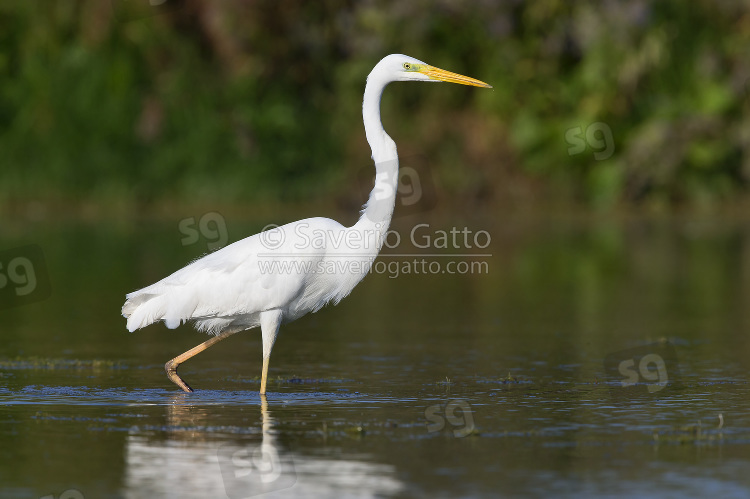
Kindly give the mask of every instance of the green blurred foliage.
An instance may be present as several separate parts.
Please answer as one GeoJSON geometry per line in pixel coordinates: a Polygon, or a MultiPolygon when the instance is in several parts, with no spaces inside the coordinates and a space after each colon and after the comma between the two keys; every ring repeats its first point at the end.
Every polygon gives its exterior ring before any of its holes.
{"type": "Polygon", "coordinates": [[[397,141],[402,159],[418,153],[427,157],[437,182],[456,204],[539,204],[558,201],[608,207],[620,204],[693,205],[743,198],[750,173],[748,102],[750,87],[750,6],[747,2],[613,1],[466,2],[312,2],[169,0],[160,7],[149,7],[148,0],[29,1],[0,4],[0,200],[52,199],[151,203],[167,199],[190,202],[337,199],[359,200],[352,188],[358,170],[370,164],[359,108],[366,74],[382,56],[396,51],[492,83],[494,91],[440,85],[402,85],[385,93],[383,115],[386,128],[397,141]]]}

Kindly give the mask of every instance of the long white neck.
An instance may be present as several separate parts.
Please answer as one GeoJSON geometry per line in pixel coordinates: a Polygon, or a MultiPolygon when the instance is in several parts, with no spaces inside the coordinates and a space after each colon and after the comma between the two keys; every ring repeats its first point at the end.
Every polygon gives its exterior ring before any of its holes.
{"type": "Polygon", "coordinates": [[[377,66],[368,77],[363,100],[363,119],[367,140],[371,148],[376,170],[375,186],[362,210],[362,214],[354,229],[372,231],[378,240],[377,251],[381,248],[393,214],[398,184],[398,159],[395,142],[390,138],[383,128],[380,117],[380,103],[383,90],[390,80],[382,76],[377,66]]]}

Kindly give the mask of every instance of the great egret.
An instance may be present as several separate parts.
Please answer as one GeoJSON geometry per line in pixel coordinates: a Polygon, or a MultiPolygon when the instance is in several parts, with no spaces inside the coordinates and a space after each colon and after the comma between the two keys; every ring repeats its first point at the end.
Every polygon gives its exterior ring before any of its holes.
{"type": "Polygon", "coordinates": [[[122,310],[130,332],[161,320],[171,329],[192,320],[198,330],[213,334],[212,338],[167,362],[165,368],[169,379],[188,393],[194,390],[175,372],[180,364],[218,342],[238,332],[260,326],[262,334],[263,360],[260,394],[265,394],[270,355],[281,324],[292,321],[329,303],[335,304],[348,295],[367,273],[381,248],[393,214],[398,182],[398,162],[396,145],[383,129],[380,118],[380,100],[385,86],[395,81],[449,82],[480,87],[492,87],[484,82],[434,67],[414,58],[399,54],[391,54],[382,59],[368,76],[363,99],[363,118],[367,141],[371,148],[376,170],[375,186],[362,210],[359,220],[351,227],[345,227],[332,219],[312,218],[290,223],[243,239],[201,258],[154,284],[129,294],[122,310]]]}

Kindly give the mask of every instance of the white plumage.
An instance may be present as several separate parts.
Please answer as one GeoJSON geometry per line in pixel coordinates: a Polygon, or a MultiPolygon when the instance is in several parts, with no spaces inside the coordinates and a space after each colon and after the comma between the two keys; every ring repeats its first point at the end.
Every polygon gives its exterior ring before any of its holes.
{"type": "Polygon", "coordinates": [[[408,56],[396,54],[383,58],[368,76],[363,102],[363,119],[376,170],[376,184],[357,224],[347,228],[328,218],[312,218],[298,221],[243,239],[205,256],[150,286],[128,294],[121,313],[127,318],[127,329],[131,332],[161,320],[169,328],[175,328],[188,321],[194,321],[196,328],[216,336],[168,362],[165,367],[171,380],[186,391],[193,391],[175,372],[178,365],[218,341],[237,332],[261,326],[263,341],[263,369],[260,394],[265,393],[269,357],[281,324],[318,310],[329,303],[335,304],[349,294],[368,272],[382,245],[393,213],[398,183],[398,162],[395,144],[382,128],[380,117],[380,101],[383,89],[391,81],[446,81],[470,85],[490,87],[483,82],[435,68],[408,56]]]}
{"type": "Polygon", "coordinates": [[[128,295],[122,313],[127,319],[127,328],[131,332],[162,319],[168,328],[175,328],[189,320],[195,320],[197,329],[216,335],[228,327],[242,326],[246,329],[259,326],[259,313],[265,310],[282,310],[284,322],[291,321],[309,312],[315,312],[330,302],[337,303],[348,294],[366,274],[380,247],[375,240],[366,242],[370,249],[345,246],[346,232],[359,230],[357,226],[347,228],[329,218],[313,218],[291,223],[271,230],[281,235],[263,237],[259,234],[248,237],[195,261],[158,282],[128,295]],[[312,236],[299,236],[302,231],[325,235],[328,240],[324,248],[311,247],[312,236]],[[356,265],[342,265],[342,257],[358,260],[356,265]],[[276,246],[276,237],[284,237],[283,245],[276,246]],[[331,275],[330,269],[343,271],[331,275]]]}

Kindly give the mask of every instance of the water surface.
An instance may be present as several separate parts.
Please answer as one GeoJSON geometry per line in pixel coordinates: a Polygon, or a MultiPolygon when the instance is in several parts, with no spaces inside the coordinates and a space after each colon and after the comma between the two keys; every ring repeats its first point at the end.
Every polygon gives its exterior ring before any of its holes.
{"type": "MultiPolygon", "coordinates": [[[[371,274],[343,303],[284,326],[272,356],[268,398],[258,396],[261,344],[257,330],[236,335],[180,366],[180,373],[197,392],[185,395],[169,382],[162,369],[165,361],[207,339],[187,326],[170,331],[159,324],[129,335],[119,314],[125,293],[158,280],[209,249],[206,236],[184,246],[178,219],[130,223],[27,220],[0,231],[0,251],[34,245],[41,248],[50,285],[49,296],[0,309],[0,497],[232,497],[548,497],[708,497],[747,497],[750,493],[749,309],[750,229],[740,221],[692,220],[604,221],[557,218],[495,221],[421,215],[395,220],[395,228],[406,237],[416,223],[428,221],[435,230],[455,227],[486,231],[492,235],[488,248],[393,248],[380,258],[387,262],[412,258],[387,254],[424,253],[428,261],[486,261],[488,272],[469,274],[371,274]],[[624,387],[634,375],[638,384],[624,387]]],[[[258,231],[267,221],[226,219],[229,241],[258,231]]]]}

